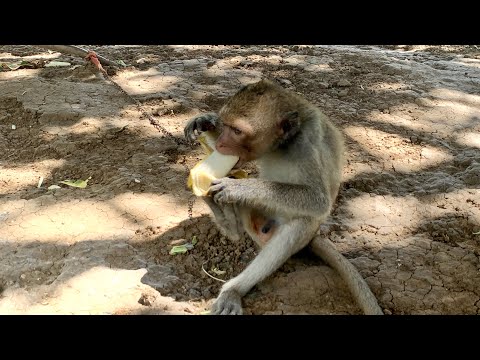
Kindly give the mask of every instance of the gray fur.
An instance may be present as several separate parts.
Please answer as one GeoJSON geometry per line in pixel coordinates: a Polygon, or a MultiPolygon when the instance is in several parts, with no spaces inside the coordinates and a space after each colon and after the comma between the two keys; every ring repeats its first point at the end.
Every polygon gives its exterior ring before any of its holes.
{"type": "MultiPolygon", "coordinates": [[[[254,286],[276,271],[289,257],[309,244],[312,240],[316,243],[323,241],[315,236],[320,225],[329,215],[339,190],[344,159],[344,144],[342,135],[320,110],[300,97],[266,81],[253,84],[250,93],[247,87],[232,97],[220,111],[221,116],[234,117],[238,114],[249,114],[249,119],[262,131],[278,121],[275,117],[287,110],[290,115],[294,111],[297,122],[286,128],[295,130],[285,135],[283,139],[274,139],[270,148],[256,160],[260,171],[258,178],[237,179],[223,178],[214,181],[209,191],[212,198],[205,198],[215,217],[218,225],[231,240],[238,240],[243,228],[262,249],[257,256],[242,273],[224,284],[212,308],[212,314],[242,314],[241,298],[254,286]],[[259,210],[268,219],[273,219],[277,229],[266,245],[261,242],[251,227],[249,215],[252,209],[259,210]]],[[[315,252],[327,260],[343,277],[367,314],[382,314],[381,310],[365,282],[356,270],[334,247],[323,244],[314,247],[315,252]]],[[[195,134],[213,127],[217,132],[221,132],[222,120],[218,115],[210,113],[190,119],[185,128],[185,135],[188,139],[195,140],[195,134]]]]}

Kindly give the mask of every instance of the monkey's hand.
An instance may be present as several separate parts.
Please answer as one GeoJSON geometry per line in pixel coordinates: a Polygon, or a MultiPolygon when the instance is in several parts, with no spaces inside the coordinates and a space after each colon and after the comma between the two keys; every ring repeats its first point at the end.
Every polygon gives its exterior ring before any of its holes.
{"type": "Polygon", "coordinates": [[[210,131],[216,130],[219,118],[216,113],[205,113],[207,114],[202,114],[195,117],[189,120],[184,129],[184,134],[187,140],[194,142],[198,136],[201,132],[210,131]]]}
{"type": "Polygon", "coordinates": [[[215,203],[222,205],[235,203],[239,203],[244,199],[244,195],[248,188],[244,181],[237,179],[233,179],[225,177],[213,181],[211,186],[207,194],[212,196],[215,203]]]}
{"type": "Polygon", "coordinates": [[[229,290],[221,291],[218,297],[215,301],[211,309],[211,315],[242,315],[243,313],[241,298],[242,298],[240,294],[233,289],[229,290]]]}

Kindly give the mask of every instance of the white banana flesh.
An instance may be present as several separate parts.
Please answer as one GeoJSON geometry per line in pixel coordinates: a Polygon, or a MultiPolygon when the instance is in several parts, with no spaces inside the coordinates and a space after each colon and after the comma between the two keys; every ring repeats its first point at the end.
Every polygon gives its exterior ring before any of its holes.
{"type": "Polygon", "coordinates": [[[206,196],[211,185],[212,181],[226,176],[238,161],[240,157],[220,154],[215,148],[215,142],[216,140],[213,133],[205,132],[199,138],[199,140],[209,155],[198,163],[191,169],[188,181],[188,185],[196,196],[206,196]]]}

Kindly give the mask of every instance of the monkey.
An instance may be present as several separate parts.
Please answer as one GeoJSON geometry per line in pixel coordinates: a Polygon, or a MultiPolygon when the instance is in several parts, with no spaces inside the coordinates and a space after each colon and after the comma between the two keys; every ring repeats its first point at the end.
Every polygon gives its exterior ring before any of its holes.
{"type": "Polygon", "coordinates": [[[252,261],[240,274],[226,282],[212,305],[211,314],[230,315],[243,314],[242,299],[253,287],[276,271],[294,254],[309,245],[312,251],[340,274],[365,314],[383,314],[375,297],[364,280],[352,264],[337,251],[333,243],[315,234],[329,215],[340,189],[342,168],[344,161],[344,142],[342,134],[319,108],[302,97],[267,79],[262,80],[245,86],[227,100],[218,113],[205,113],[190,119],[184,127],[184,136],[193,142],[202,131],[213,131],[217,134],[216,150],[225,155],[234,155],[240,157],[233,169],[241,168],[246,162],[255,161],[259,170],[258,178],[233,179],[226,177],[213,181],[204,200],[211,209],[218,227],[233,241],[238,241],[244,231],[259,245],[260,251],[252,261]]]}

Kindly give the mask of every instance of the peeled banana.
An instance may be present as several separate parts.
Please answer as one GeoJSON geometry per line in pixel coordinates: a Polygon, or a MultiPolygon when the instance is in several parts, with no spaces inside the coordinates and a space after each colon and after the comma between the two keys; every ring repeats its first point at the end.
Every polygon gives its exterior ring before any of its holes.
{"type": "MultiPolygon", "coordinates": [[[[203,132],[198,139],[207,155],[204,159],[199,162],[191,169],[187,183],[187,185],[193,192],[197,196],[206,196],[213,180],[224,177],[229,174],[234,165],[238,162],[239,158],[240,157],[220,154],[215,148],[216,137],[214,133],[210,132],[203,132]]],[[[238,178],[242,178],[246,177],[246,173],[243,171],[238,171],[233,176],[238,178]]]]}

